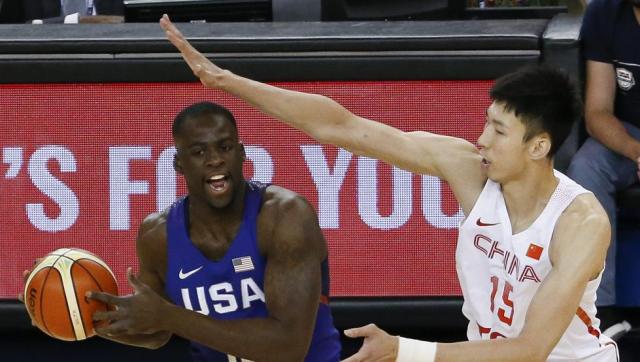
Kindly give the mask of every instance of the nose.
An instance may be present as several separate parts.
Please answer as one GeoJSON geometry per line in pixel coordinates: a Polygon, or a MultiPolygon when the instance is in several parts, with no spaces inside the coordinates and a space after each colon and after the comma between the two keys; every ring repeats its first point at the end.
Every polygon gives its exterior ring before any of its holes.
{"type": "Polygon", "coordinates": [[[489,137],[487,133],[487,127],[485,127],[482,133],[478,139],[477,142],[479,148],[482,149],[487,148],[489,137]]]}
{"type": "Polygon", "coordinates": [[[221,165],[223,162],[223,160],[219,152],[218,152],[213,148],[208,148],[206,152],[205,153],[205,165],[208,166],[215,167],[221,165]]]}

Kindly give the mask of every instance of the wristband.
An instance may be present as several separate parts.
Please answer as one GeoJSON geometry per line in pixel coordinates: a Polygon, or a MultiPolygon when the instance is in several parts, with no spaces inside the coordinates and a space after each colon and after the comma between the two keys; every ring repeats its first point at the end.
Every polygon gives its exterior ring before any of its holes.
{"type": "Polygon", "coordinates": [[[398,352],[396,362],[434,362],[436,353],[437,343],[417,340],[401,337],[399,337],[398,352]]]}

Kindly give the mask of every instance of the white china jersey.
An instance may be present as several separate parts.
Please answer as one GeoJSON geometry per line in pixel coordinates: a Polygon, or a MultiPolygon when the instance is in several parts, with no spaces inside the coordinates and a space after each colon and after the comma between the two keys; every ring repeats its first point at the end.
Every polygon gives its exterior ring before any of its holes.
{"type": "MultiPolygon", "coordinates": [[[[456,255],[456,267],[464,298],[463,313],[469,321],[467,336],[471,340],[517,337],[523,328],[527,311],[534,296],[552,268],[549,256],[549,248],[556,222],[565,209],[569,206],[576,196],[589,192],[560,172],[554,171],[559,183],[543,211],[527,229],[514,235],[500,184],[488,180],[472,210],[460,227],[456,255]]],[[[600,333],[595,304],[596,293],[601,277],[601,273],[596,279],[589,282],[571,323],[549,356],[548,361],[617,361],[617,348],[614,342],[600,333]]],[[[558,303],[563,301],[551,300],[547,303],[558,303]]]]}

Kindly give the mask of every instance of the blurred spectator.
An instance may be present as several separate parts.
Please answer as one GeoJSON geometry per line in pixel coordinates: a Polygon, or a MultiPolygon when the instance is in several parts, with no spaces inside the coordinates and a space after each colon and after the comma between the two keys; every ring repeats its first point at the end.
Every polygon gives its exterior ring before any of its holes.
{"type": "Polygon", "coordinates": [[[123,0],[24,0],[24,11],[27,22],[40,23],[113,23],[123,22],[123,12],[124,14],[123,0]]]}
{"type": "Polygon", "coordinates": [[[597,304],[604,327],[621,319],[617,314],[615,281],[616,261],[616,193],[638,182],[640,159],[640,83],[640,53],[637,48],[640,43],[640,0],[591,0],[584,16],[581,34],[586,65],[586,85],[585,118],[587,130],[590,136],[572,159],[567,175],[593,192],[605,209],[612,224],[612,240],[606,260],[606,266],[597,296],[597,304]]]}

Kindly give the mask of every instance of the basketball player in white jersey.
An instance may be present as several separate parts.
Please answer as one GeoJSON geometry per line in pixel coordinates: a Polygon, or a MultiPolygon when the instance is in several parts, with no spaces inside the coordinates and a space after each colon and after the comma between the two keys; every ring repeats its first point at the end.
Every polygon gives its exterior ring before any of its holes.
{"type": "Polygon", "coordinates": [[[306,133],[322,143],[336,145],[357,154],[379,159],[396,166],[420,174],[437,176],[449,183],[466,217],[460,228],[456,257],[457,270],[464,297],[463,313],[469,319],[468,342],[436,343],[391,336],[373,325],[345,331],[349,337],[365,337],[361,350],[346,361],[617,361],[617,349],[614,343],[599,332],[594,301],[610,238],[610,223],[604,210],[592,194],[553,169],[553,155],[563,142],[580,112],[579,96],[566,76],[549,68],[535,67],[504,76],[497,81],[490,94],[493,101],[486,111],[486,126],[476,146],[462,139],[423,132],[405,132],[355,115],[328,97],[285,90],[241,77],[216,66],[190,45],[165,15],[160,22],[168,38],[180,51],[187,63],[205,86],[223,90],[244,100],[264,112],[306,133]]]}

